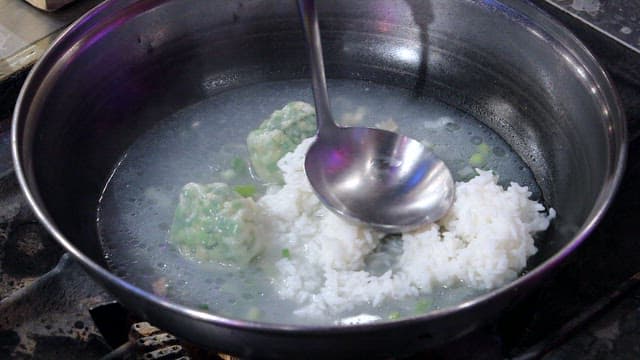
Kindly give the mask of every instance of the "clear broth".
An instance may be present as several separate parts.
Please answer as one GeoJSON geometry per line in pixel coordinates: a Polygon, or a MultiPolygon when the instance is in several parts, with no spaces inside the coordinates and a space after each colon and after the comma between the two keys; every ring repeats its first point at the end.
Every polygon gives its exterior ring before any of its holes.
{"type": "MultiPolygon", "coordinates": [[[[139,287],[181,304],[227,317],[290,324],[332,324],[338,319],[363,313],[378,315],[386,319],[391,312],[404,317],[413,315],[417,302],[428,299],[431,310],[458,304],[483,293],[463,286],[438,290],[420,297],[386,302],[378,306],[362,305],[345,314],[336,314],[312,321],[296,316],[291,312],[300,305],[279,298],[274,289],[269,271],[261,265],[272,259],[263,259],[243,270],[239,271],[208,263],[201,263],[185,258],[168,242],[169,232],[181,188],[188,182],[210,183],[223,180],[221,174],[237,156],[248,158],[245,142],[246,136],[274,111],[295,100],[313,102],[308,80],[296,80],[255,84],[226,91],[177,112],[140,137],[128,150],[116,167],[102,195],[98,210],[97,226],[108,265],[116,275],[139,287]]],[[[512,181],[528,187],[537,201],[540,197],[540,191],[530,171],[519,156],[495,133],[473,117],[434,99],[413,97],[410,91],[368,82],[348,80],[328,81],[334,115],[339,122],[351,122],[363,118],[358,125],[371,126],[391,118],[399,125],[398,131],[430,144],[434,152],[449,166],[457,180],[466,180],[470,175],[469,159],[482,142],[491,149],[485,167],[500,175],[500,184],[507,185],[512,181]]],[[[251,177],[235,179],[239,183],[256,182],[251,177]]]]}

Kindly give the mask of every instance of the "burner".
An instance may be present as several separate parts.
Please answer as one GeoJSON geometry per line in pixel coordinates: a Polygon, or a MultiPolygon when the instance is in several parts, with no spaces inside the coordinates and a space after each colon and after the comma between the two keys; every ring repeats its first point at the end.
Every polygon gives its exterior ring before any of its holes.
{"type": "Polygon", "coordinates": [[[40,225],[36,223],[24,199],[21,195],[14,177],[8,175],[0,179],[0,202],[2,206],[0,210],[0,299],[3,299],[17,290],[26,286],[53,268],[59,259],[63,252],[61,247],[53,241],[40,225]]]}
{"type": "Polygon", "coordinates": [[[0,300],[0,358],[11,356],[42,358],[71,358],[75,355],[84,354],[79,358],[98,358],[110,350],[94,325],[89,313],[89,308],[113,299],[88,277],[78,264],[65,254],[54,269],[33,281],[29,276],[29,285],[0,300]]]}

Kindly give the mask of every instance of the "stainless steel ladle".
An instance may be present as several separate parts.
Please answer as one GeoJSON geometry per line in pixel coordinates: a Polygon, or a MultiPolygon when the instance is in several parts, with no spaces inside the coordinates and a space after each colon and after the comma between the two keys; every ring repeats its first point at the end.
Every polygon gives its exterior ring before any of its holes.
{"type": "Polygon", "coordinates": [[[378,129],[359,127],[340,127],[333,120],[330,109],[325,76],[317,13],[314,0],[297,0],[307,42],[311,62],[312,84],[318,128],[317,137],[306,155],[305,170],[308,178],[318,197],[329,209],[351,221],[373,227],[384,232],[393,233],[409,231],[427,223],[436,221],[446,214],[453,201],[455,185],[447,166],[419,141],[391,132],[378,129]]]}

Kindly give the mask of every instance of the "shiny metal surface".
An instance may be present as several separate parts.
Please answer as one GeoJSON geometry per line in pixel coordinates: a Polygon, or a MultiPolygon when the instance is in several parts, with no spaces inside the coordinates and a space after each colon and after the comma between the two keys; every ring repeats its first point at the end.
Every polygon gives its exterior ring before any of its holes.
{"type": "Polygon", "coordinates": [[[360,127],[339,127],[333,120],[328,97],[317,14],[314,0],[297,0],[309,49],[312,78],[312,86],[316,108],[316,115],[318,131],[316,140],[309,149],[305,159],[305,172],[314,190],[324,205],[334,212],[353,222],[360,223],[388,233],[398,233],[411,230],[427,223],[435,222],[445,215],[454,200],[455,185],[448,167],[420,142],[405,136],[384,130],[360,127]]]}
{"type": "Polygon", "coordinates": [[[326,0],[318,4],[328,77],[371,81],[413,90],[416,97],[431,96],[472,115],[502,136],[531,168],[543,192],[545,202],[559,211],[557,220],[538,243],[539,252],[529,260],[526,273],[513,282],[466,303],[401,321],[345,327],[329,326],[322,327],[281,325],[233,320],[174,303],[123,281],[106,267],[95,224],[97,203],[102,189],[115,164],[135,138],[169,114],[226,89],[262,81],[304,78],[309,68],[296,7],[290,0],[213,2],[202,0],[116,0],[103,3],[68,29],[36,65],[23,87],[13,116],[12,145],[16,173],[27,198],[42,223],[85,269],[130,309],[160,327],[200,345],[247,357],[398,357],[450,341],[486,323],[502,309],[519,300],[562,263],[585,240],[603,216],[620,181],[626,156],[626,129],[618,98],[606,74],[587,50],[569,32],[527,1],[439,0],[372,1],[364,0],[326,0]]]}
{"type": "Polygon", "coordinates": [[[593,29],[618,42],[624,46],[640,54],[640,1],[618,0],[537,0],[538,2],[543,1],[561,11],[580,20],[581,23],[593,29]]]}

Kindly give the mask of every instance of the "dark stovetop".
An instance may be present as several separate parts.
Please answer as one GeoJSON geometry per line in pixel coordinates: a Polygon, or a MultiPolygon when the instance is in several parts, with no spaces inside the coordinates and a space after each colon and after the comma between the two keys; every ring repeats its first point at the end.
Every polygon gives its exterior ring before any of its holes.
{"type": "MultiPolygon", "coordinates": [[[[595,0],[538,0],[534,1],[563,22],[586,43],[611,75],[621,96],[628,119],[630,138],[629,159],[623,183],[607,216],[585,243],[571,256],[563,267],[523,303],[504,312],[498,321],[444,348],[416,356],[415,358],[466,358],[495,359],[505,358],[588,359],[640,359],[640,285],[640,247],[636,241],[640,219],[640,124],[640,26],[629,14],[640,17],[640,4],[636,1],[613,0],[600,2],[595,0]],[[611,34],[616,29],[623,35],[612,41],[611,34]],[[634,44],[619,42],[627,39],[638,42],[634,44]],[[586,6],[592,11],[578,11],[586,6]]],[[[0,83],[0,161],[0,359],[11,355],[21,358],[99,358],[109,352],[108,339],[97,328],[104,330],[104,324],[91,318],[89,309],[111,301],[111,297],[92,281],[76,263],[56,244],[37,222],[19,191],[6,151],[8,136],[9,114],[6,110],[7,99],[13,98],[24,73],[13,76],[13,83],[0,83]]]]}

